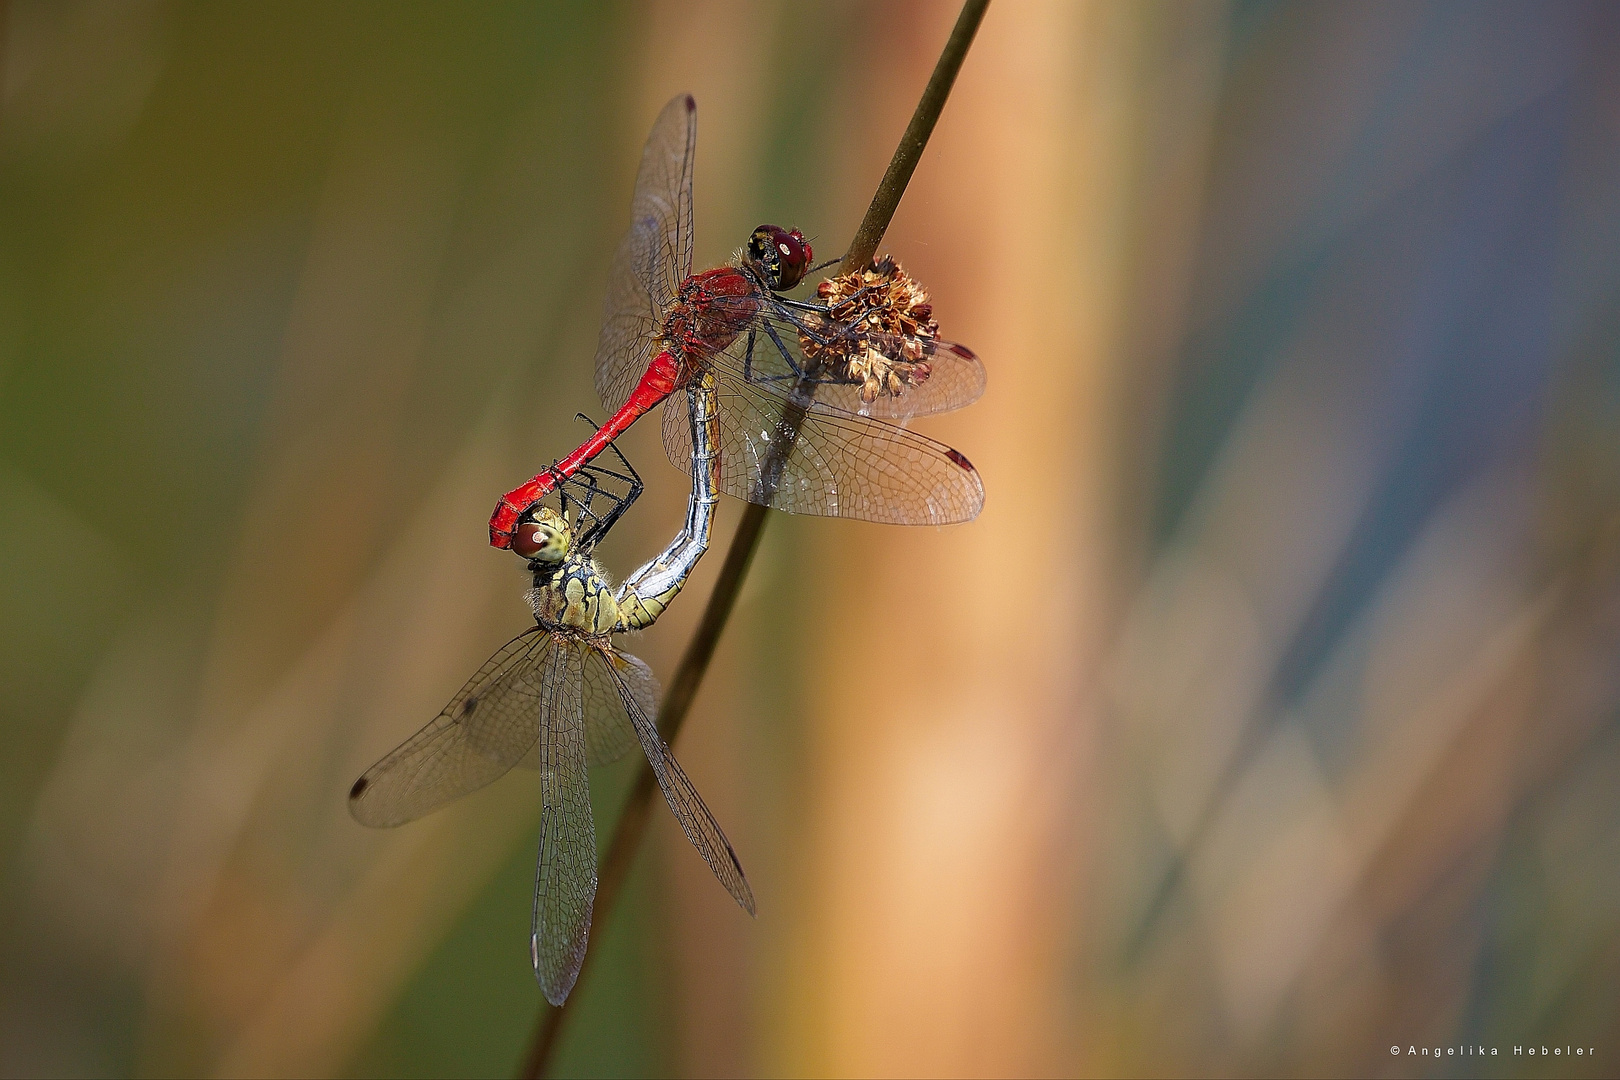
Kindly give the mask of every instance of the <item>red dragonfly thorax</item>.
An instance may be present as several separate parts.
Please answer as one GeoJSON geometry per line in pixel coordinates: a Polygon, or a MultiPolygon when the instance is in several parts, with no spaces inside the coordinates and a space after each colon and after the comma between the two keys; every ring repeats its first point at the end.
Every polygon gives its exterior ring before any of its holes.
{"type": "Polygon", "coordinates": [[[789,291],[802,281],[813,259],[813,250],[800,231],[768,224],[757,227],[731,264],[688,276],[678,286],[676,299],[662,327],[664,343],[694,364],[727,348],[758,314],[764,293],[789,291]]]}
{"type": "Polygon", "coordinates": [[[723,266],[687,277],[678,287],[676,301],[666,318],[663,328],[663,338],[666,346],[681,354],[690,366],[725,349],[750,322],[759,310],[760,285],[746,269],[734,266],[723,266]]]}

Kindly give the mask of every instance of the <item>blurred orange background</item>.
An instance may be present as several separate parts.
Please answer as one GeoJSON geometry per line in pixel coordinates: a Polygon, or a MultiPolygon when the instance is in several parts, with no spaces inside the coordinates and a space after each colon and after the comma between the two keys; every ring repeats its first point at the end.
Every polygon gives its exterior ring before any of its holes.
{"type": "MultiPolygon", "coordinates": [[[[977,463],[989,496],[974,524],[930,531],[775,516],[677,751],[748,867],[761,914],[741,915],[661,808],[564,1039],[562,1075],[1610,1075],[1620,1044],[1620,19],[1599,3],[1357,5],[1026,0],[993,5],[884,245],[930,288],[944,332],[985,357],[990,390],[972,409],[918,424],[977,463]],[[1497,1047],[1496,1057],[1407,1055],[1406,1047],[1497,1047]],[[1575,1060],[1513,1054],[1542,1044],[1595,1049],[1575,1060]]],[[[343,802],[357,773],[424,723],[492,650],[526,624],[521,563],[484,541],[495,498],[580,441],[603,285],[650,120],[677,91],[698,99],[697,265],[718,264],[762,221],[802,227],[829,258],[852,234],[956,15],[953,4],[245,4],[7,2],[0,13],[0,724],[0,1071],[8,1075],[508,1075],[541,1003],[526,954],[538,788],[521,772],[421,822],[383,834],[354,825],[343,802]]],[[[650,490],[600,553],[622,575],[678,529],[688,488],[646,423],[622,440],[650,490]]],[[[659,626],[624,645],[669,678],[740,511],[725,502],[712,555],[659,626]]],[[[591,776],[604,840],[632,773],[625,763],[591,776]]]]}

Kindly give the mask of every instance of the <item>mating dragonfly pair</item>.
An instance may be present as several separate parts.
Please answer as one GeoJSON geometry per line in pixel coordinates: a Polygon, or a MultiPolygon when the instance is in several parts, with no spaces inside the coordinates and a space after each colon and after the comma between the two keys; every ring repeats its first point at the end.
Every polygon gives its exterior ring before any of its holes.
{"type": "Polygon", "coordinates": [[[584,957],[596,884],[596,840],[587,787],[587,766],[609,763],[640,744],[682,829],[737,902],[752,915],[755,904],[738,858],[657,730],[657,682],[645,664],[613,646],[612,634],[649,627],[683,586],[708,544],[718,491],[791,512],[904,524],[948,524],[972,520],[983,506],[983,484],[964,455],[893,422],[968,405],[984,391],[984,370],[973,352],[939,337],[926,292],[890,259],[819,284],[815,301],[787,297],[814,268],[812,247],[798,231],[762,225],[729,265],[692,275],[692,177],[696,132],[694,100],[683,94],[663,108],[644,149],[632,206],[632,225],[615,255],[595,366],[597,391],[613,415],[575,451],[501,499],[490,522],[490,542],[527,560],[535,625],[498,651],[430,724],[363,774],[350,792],[350,811],[363,825],[402,825],[525,764],[541,772],[542,818],[530,944],[536,976],[549,1001],[560,1005],[573,987],[584,957]],[[592,557],[594,547],[642,491],[641,480],[613,443],[635,420],[666,400],[662,435],[671,460],[693,476],[685,527],[663,552],[613,588],[592,557]],[[593,463],[609,447],[623,472],[593,463]]]}

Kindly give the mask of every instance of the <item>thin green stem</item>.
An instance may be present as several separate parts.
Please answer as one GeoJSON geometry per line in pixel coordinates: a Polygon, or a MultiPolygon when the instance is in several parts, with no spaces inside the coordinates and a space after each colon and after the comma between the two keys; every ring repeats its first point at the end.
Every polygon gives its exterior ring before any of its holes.
{"type": "MultiPolygon", "coordinates": [[[[926,146],[990,0],[967,0],[858,230],[840,266],[840,275],[870,264],[926,146]]],[[[750,502],[745,509],[704,612],[660,707],[659,730],[667,742],[673,742],[694,700],[741,589],[764,528],[768,506],[750,502]]],[[[592,916],[592,930],[600,935],[622,889],[646,827],[657,782],[649,765],[643,765],[619,818],[601,866],[592,916]]],[[[529,1080],[544,1076],[550,1064],[564,1023],[599,950],[591,950],[586,957],[571,997],[563,1007],[542,1006],[520,1076],[529,1080]]],[[[784,435],[773,444],[761,471],[767,478],[776,476],[793,447],[807,407],[793,404],[783,415],[784,435]]],[[[800,385],[793,399],[808,401],[815,387],[800,385]]]]}

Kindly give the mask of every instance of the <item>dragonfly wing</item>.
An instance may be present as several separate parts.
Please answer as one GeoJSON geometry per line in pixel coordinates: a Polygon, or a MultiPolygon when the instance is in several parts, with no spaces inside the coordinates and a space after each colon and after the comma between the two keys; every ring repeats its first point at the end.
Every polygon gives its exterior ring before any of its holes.
{"type": "Polygon", "coordinates": [[[365,772],[350,791],[350,813],[363,825],[385,828],[411,821],[502,776],[532,750],[538,739],[541,697],[541,671],[555,650],[553,636],[536,626],[504,645],[468,682],[432,722],[365,772]]]}
{"type": "MultiPolygon", "coordinates": [[[[886,421],[856,414],[814,401],[772,483],[766,483],[765,466],[777,456],[773,449],[790,434],[782,419],[788,400],[784,385],[747,382],[725,370],[717,381],[720,404],[719,488],[728,494],[792,513],[849,518],[890,524],[941,525],[972,521],[983,507],[983,484],[968,458],[948,446],[886,421]]],[[[673,397],[665,408],[662,433],[672,463],[690,473],[691,438],[683,401],[673,397]]]]}
{"type": "Polygon", "coordinates": [[[584,723],[588,765],[595,766],[608,764],[620,759],[638,743],[638,737],[621,697],[620,684],[626,686],[646,715],[656,717],[659,688],[656,678],[646,664],[634,656],[616,651],[601,651],[592,649],[586,654],[583,665],[584,723]]]}
{"type": "Polygon", "coordinates": [[[560,1007],[574,985],[585,954],[596,887],[596,840],[588,790],[582,690],[582,660],[587,647],[575,639],[559,639],[541,670],[541,698],[539,748],[542,812],[531,934],[531,951],[536,978],[549,1002],[560,1007]]]}
{"type": "MultiPolygon", "coordinates": [[[[892,395],[878,395],[869,403],[862,398],[862,386],[846,384],[824,384],[818,387],[817,400],[849,412],[882,418],[901,419],[956,410],[977,401],[983,394],[986,384],[986,375],[982,362],[971,350],[954,342],[938,341],[934,352],[926,359],[931,371],[927,378],[892,395]]],[[[875,343],[887,353],[900,354],[897,344],[884,338],[876,338],[875,343]]]]}
{"type": "Polygon", "coordinates": [[[754,898],[739,860],[721,828],[659,734],[652,713],[645,709],[628,679],[615,668],[612,673],[623,702],[665,798],[687,837],[734,899],[752,916],[756,911],[754,898]]]}
{"type": "Polygon", "coordinates": [[[696,134],[695,103],[690,95],[679,95],[668,103],[658,117],[645,145],[633,197],[631,225],[613,259],[595,365],[595,385],[605,407],[616,412],[629,396],[653,355],[667,309],[674,300],[679,283],[690,273],[693,241],[692,179],[696,134]]]}
{"type": "MultiPolygon", "coordinates": [[[[903,384],[898,393],[876,395],[871,403],[862,400],[862,385],[828,380],[818,382],[816,400],[844,411],[894,420],[952,411],[974,403],[984,392],[987,377],[981,360],[970,350],[955,342],[936,340],[933,352],[927,356],[928,374],[911,385],[903,384]]],[[[715,366],[743,381],[754,381],[786,387],[802,373],[813,369],[804,349],[805,341],[817,338],[836,346],[840,339],[854,336],[846,326],[830,326],[810,313],[782,307],[759,312],[754,318],[752,340],[746,331],[712,360],[715,366]]],[[[886,333],[860,334],[860,354],[870,345],[887,358],[904,358],[902,340],[886,333]]]]}

